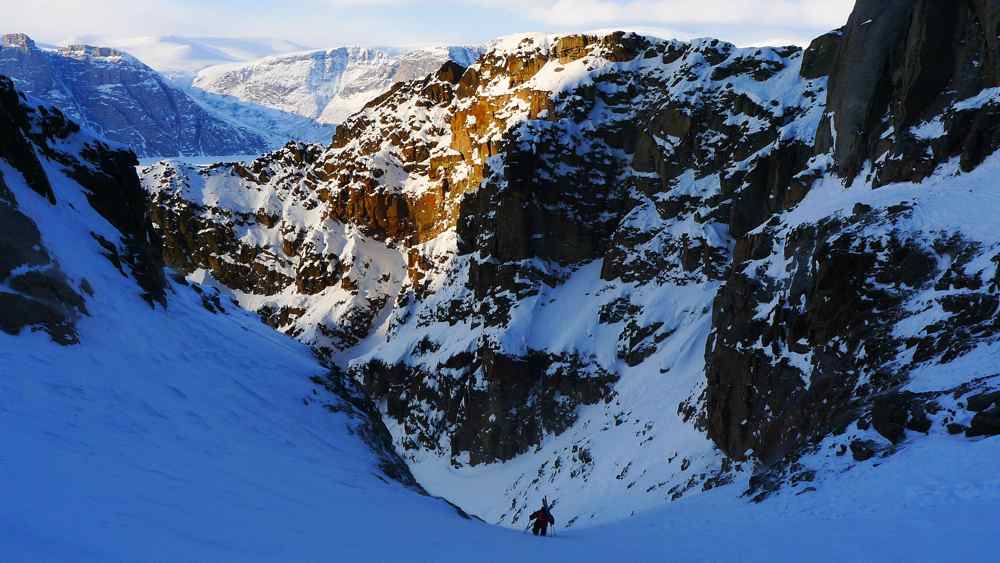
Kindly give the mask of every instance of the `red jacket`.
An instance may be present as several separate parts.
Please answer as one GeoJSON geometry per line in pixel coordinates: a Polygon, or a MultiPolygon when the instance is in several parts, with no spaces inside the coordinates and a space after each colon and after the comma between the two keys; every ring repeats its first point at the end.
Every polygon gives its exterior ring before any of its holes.
{"type": "Polygon", "coordinates": [[[555,521],[551,513],[543,508],[533,513],[529,517],[528,519],[538,521],[535,523],[543,526],[554,525],[555,521]]]}

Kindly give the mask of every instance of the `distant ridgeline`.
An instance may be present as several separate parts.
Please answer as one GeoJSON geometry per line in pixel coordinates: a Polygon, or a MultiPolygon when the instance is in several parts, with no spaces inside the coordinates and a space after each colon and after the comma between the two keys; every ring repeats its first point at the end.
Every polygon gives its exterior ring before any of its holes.
{"type": "Polygon", "coordinates": [[[109,140],[127,145],[140,156],[180,156],[254,154],[266,150],[270,145],[258,134],[230,123],[209,113],[181,90],[173,86],[161,75],[131,56],[113,49],[80,45],[50,50],[42,50],[25,34],[4,35],[0,41],[0,74],[11,77],[19,91],[60,108],[69,118],[98,133],[109,140]]]}

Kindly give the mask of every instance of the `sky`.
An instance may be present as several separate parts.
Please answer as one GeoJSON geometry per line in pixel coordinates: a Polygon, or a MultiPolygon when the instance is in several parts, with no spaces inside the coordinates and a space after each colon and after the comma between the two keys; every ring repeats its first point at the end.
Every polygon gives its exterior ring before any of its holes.
{"type": "Polygon", "coordinates": [[[120,37],[173,35],[191,37],[248,37],[284,39],[315,48],[349,45],[479,44],[499,36],[528,31],[559,32],[614,28],[636,29],[669,38],[716,37],[742,45],[807,44],[810,39],[845,23],[855,0],[223,0],[26,0],[5,8],[4,33],[23,32],[42,42],[61,43],[69,38],[96,35],[120,37]]]}

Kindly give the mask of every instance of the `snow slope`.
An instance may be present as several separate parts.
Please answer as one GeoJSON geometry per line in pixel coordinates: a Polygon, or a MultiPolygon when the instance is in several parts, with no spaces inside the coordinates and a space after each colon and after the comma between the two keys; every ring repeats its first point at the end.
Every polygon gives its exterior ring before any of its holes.
{"type": "MultiPolygon", "coordinates": [[[[224,301],[212,287],[194,287],[178,278],[169,284],[165,303],[147,302],[128,274],[130,267],[103,255],[123,237],[91,204],[87,191],[70,176],[67,167],[98,142],[87,134],[70,132],[66,137],[52,137],[38,162],[55,195],[51,200],[34,191],[20,171],[25,161],[0,152],[0,173],[19,213],[30,218],[41,232],[41,244],[72,287],[86,287],[86,313],[74,321],[79,344],[61,347],[42,332],[29,329],[0,334],[0,492],[0,559],[29,561],[258,560],[317,559],[333,551],[354,561],[371,552],[370,523],[393,518],[402,545],[419,542],[422,530],[405,531],[404,522],[415,519],[445,525],[471,526],[445,503],[422,496],[381,474],[381,461],[358,435],[365,418],[310,380],[327,372],[304,346],[267,328],[255,317],[224,301]],[[329,544],[331,525],[343,540],[329,544]]],[[[4,136],[16,143],[29,142],[5,120],[4,136]]]]}
{"type": "Polygon", "coordinates": [[[37,561],[319,561],[323,560],[407,562],[606,561],[991,561],[999,543],[992,528],[1000,485],[995,474],[996,444],[986,439],[967,447],[941,437],[924,443],[868,472],[853,471],[828,480],[819,492],[755,505],[734,497],[730,488],[691,498],[612,526],[564,532],[558,507],[554,539],[542,541],[518,532],[460,519],[451,508],[375,477],[370,452],[346,431],[346,417],[300,402],[312,392],[304,378],[318,368],[302,348],[265,331],[250,319],[210,318],[194,299],[175,298],[167,315],[123,303],[119,312],[136,314],[131,322],[96,319],[83,329],[84,346],[59,350],[42,336],[0,337],[0,357],[4,366],[0,404],[0,475],[4,502],[0,510],[0,559],[37,561]]]}
{"type": "Polygon", "coordinates": [[[290,141],[314,142],[324,144],[328,143],[335,133],[337,127],[332,124],[324,124],[310,118],[240,99],[232,96],[210,92],[187,85],[183,90],[202,107],[220,119],[250,130],[264,138],[272,149],[278,148],[290,141]]]}

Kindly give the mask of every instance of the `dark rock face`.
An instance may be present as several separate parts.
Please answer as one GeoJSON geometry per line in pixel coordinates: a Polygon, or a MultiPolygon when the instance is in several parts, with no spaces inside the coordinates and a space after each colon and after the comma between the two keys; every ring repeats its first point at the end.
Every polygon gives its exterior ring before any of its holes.
{"type": "Polygon", "coordinates": [[[181,194],[195,182],[204,182],[203,177],[213,172],[224,172],[226,176],[265,183],[273,179],[286,185],[302,178],[301,174],[283,178],[273,178],[273,169],[279,165],[300,166],[316,160],[315,147],[291,143],[282,150],[257,160],[248,167],[238,163],[219,165],[189,178],[173,168],[166,168],[160,177],[155,178],[158,190],[150,196],[150,215],[158,236],[162,238],[163,256],[167,265],[186,273],[202,268],[209,270],[217,279],[228,287],[248,293],[273,295],[294,284],[304,293],[309,294],[340,280],[336,258],[315,254],[312,248],[292,232],[285,233],[281,249],[270,250],[242,242],[236,232],[244,226],[260,224],[270,229],[283,230],[282,220],[264,209],[240,212],[218,207],[201,205],[185,200],[181,194]]]}
{"type": "MultiPolygon", "coordinates": [[[[15,169],[31,189],[47,199],[51,205],[59,205],[58,197],[41,163],[40,156],[62,165],[69,176],[85,189],[91,207],[122,233],[121,243],[113,242],[94,235],[103,252],[122,273],[135,278],[148,302],[165,304],[165,283],[157,240],[149,225],[145,196],[134,169],[136,162],[133,153],[110,149],[101,142],[84,140],[84,147],[79,154],[64,153],[58,147],[59,143],[71,141],[80,129],[56,109],[27,106],[9,79],[0,77],[0,157],[15,169]]],[[[88,312],[82,294],[91,293],[90,285],[82,281],[77,289],[60,269],[44,246],[38,227],[33,220],[19,210],[16,199],[0,174],[0,282],[7,287],[0,294],[0,329],[15,335],[26,327],[40,327],[60,344],[73,344],[79,341],[74,327],[77,317],[88,312]]]]}
{"type": "Polygon", "coordinates": [[[856,357],[838,344],[849,341],[855,350],[865,346],[874,366],[882,366],[886,359],[884,350],[893,349],[890,337],[881,345],[870,327],[878,327],[878,320],[897,315],[898,297],[875,289],[867,280],[869,273],[878,268],[892,273],[894,263],[879,264],[873,255],[878,251],[858,252],[848,237],[841,236],[844,225],[834,221],[815,227],[808,227],[787,235],[784,257],[792,260],[786,280],[762,278],[743,264],[736,264],[716,300],[707,357],[709,434],[727,454],[741,460],[749,449],[766,463],[780,458],[809,438],[817,437],[846,424],[852,418],[852,402],[859,366],[856,357]],[[802,364],[792,362],[803,354],[813,373],[804,373],[802,364]],[[778,303],[772,308],[761,310],[762,304],[778,303]],[[788,359],[775,362],[784,354],[788,359]]]}
{"type": "Polygon", "coordinates": [[[946,160],[959,156],[966,171],[996,150],[994,111],[990,106],[957,109],[953,104],[995,85],[997,53],[993,31],[1000,4],[990,2],[861,1],[845,28],[817,39],[806,52],[801,75],[806,78],[830,75],[826,114],[820,126],[815,147],[803,147],[778,162],[766,181],[755,183],[732,208],[730,225],[736,240],[736,255],[730,275],[717,297],[707,356],[709,434],[727,454],[740,460],[750,451],[766,464],[781,460],[803,446],[843,430],[850,421],[869,408],[875,429],[894,444],[903,440],[907,430],[927,432],[932,422],[908,397],[889,393],[906,379],[910,369],[926,361],[950,361],[995,338],[996,297],[984,287],[988,281],[964,271],[972,258],[983,251],[971,242],[928,234],[926,241],[879,227],[880,235],[872,236],[871,226],[905,220],[908,207],[886,209],[882,218],[864,205],[856,208],[850,222],[833,220],[786,229],[777,221],[747,233],[787,207],[773,203],[808,190],[811,172],[805,164],[811,154],[833,153],[834,171],[850,184],[866,164],[874,163],[867,181],[876,186],[902,181],[920,181],[946,160]],[[946,315],[917,335],[900,342],[888,329],[911,313],[904,304],[921,292],[939,292],[950,287],[962,290],[956,295],[937,294],[932,300],[946,315]],[[941,122],[940,137],[916,132],[915,126],[936,119],[941,122]],[[765,274],[767,261],[784,265],[782,275],[765,274]],[[901,349],[913,351],[908,361],[896,358],[901,349]],[[867,223],[868,234],[857,228],[867,223]]]}
{"type": "Polygon", "coordinates": [[[0,42],[0,75],[12,76],[21,92],[62,109],[71,120],[85,125],[112,140],[129,145],[141,156],[213,155],[246,154],[266,150],[268,143],[254,133],[235,127],[207,113],[185,93],[173,87],[155,71],[126,54],[111,49],[81,45],[70,46],[53,52],[40,50],[31,39],[22,34],[4,36],[0,42]]]}
{"type": "Polygon", "coordinates": [[[844,29],[838,29],[814,39],[804,53],[802,67],[800,73],[803,78],[814,79],[828,76],[833,70],[837,54],[844,36],[844,29]]]}
{"type": "MultiPolygon", "coordinates": [[[[11,81],[4,77],[0,77],[0,128],[3,132],[0,142],[0,155],[12,166],[20,172],[30,188],[54,205],[55,197],[52,187],[30,143],[31,122],[28,113],[23,109],[21,100],[11,81]]],[[[61,117],[61,113],[53,115],[61,117]]]]}
{"type": "Polygon", "coordinates": [[[76,317],[87,312],[84,300],[71,285],[46,251],[35,223],[17,209],[17,203],[0,174],[0,282],[9,288],[0,292],[0,329],[9,334],[17,334],[25,327],[35,327],[44,330],[58,343],[66,345],[78,342],[78,336],[74,327],[76,317]]]}
{"type": "MultiPolygon", "coordinates": [[[[707,349],[707,407],[710,435],[729,456],[742,460],[749,450],[764,463],[777,462],[804,445],[841,431],[873,401],[872,422],[878,432],[894,443],[904,440],[905,428],[926,433],[930,423],[908,395],[885,394],[907,380],[908,371],[926,361],[950,361],[1000,334],[994,322],[996,306],[990,295],[974,292],[961,296],[961,305],[951,304],[955,297],[941,292],[935,299],[946,315],[915,338],[900,339],[891,332],[896,323],[914,313],[904,305],[919,293],[950,285],[966,263],[965,243],[947,239],[929,242],[894,232],[891,225],[906,209],[878,212],[861,210],[850,222],[834,219],[794,229],[776,226],[754,236],[782,243],[751,257],[765,262],[758,266],[738,261],[716,299],[712,334],[707,349]],[[766,273],[768,259],[785,262],[784,277],[775,278],[766,273]],[[909,363],[899,361],[900,349],[913,351],[909,363]],[[885,225],[881,237],[872,235],[875,225],[885,225]],[[979,314],[967,304],[984,302],[979,314]]],[[[965,280],[968,287],[982,288],[982,280],[965,280]]]]}
{"type": "MultiPolygon", "coordinates": [[[[209,268],[217,279],[229,287],[250,293],[275,294],[295,282],[290,276],[263,266],[270,261],[284,261],[283,257],[267,253],[256,247],[239,243],[233,226],[207,222],[198,216],[206,210],[188,203],[161,198],[154,200],[151,217],[160,232],[165,233],[163,240],[163,257],[166,264],[181,271],[190,272],[202,267],[209,268]],[[220,256],[235,256],[239,258],[238,262],[221,259],[220,256]]],[[[251,219],[247,217],[236,216],[232,219],[237,222],[251,219]]]]}
{"type": "Polygon", "coordinates": [[[547,434],[560,434],[575,422],[577,407],[606,400],[617,377],[579,358],[533,353],[525,357],[510,357],[485,349],[473,354],[466,353],[454,356],[438,367],[437,373],[398,364],[391,367],[377,361],[366,364],[352,375],[375,402],[385,402],[385,414],[406,428],[405,450],[422,448],[437,451],[442,438],[449,442],[454,464],[463,453],[471,465],[508,460],[526,452],[547,434]],[[428,419],[425,412],[409,408],[412,403],[430,404],[441,417],[428,419]],[[478,384],[469,386],[471,380],[479,380],[478,384]]]}
{"type": "MultiPolygon", "coordinates": [[[[76,343],[78,339],[74,326],[77,317],[86,312],[84,300],[69,283],[42,243],[41,234],[33,220],[19,211],[17,201],[0,173],[0,283],[7,287],[0,294],[0,330],[10,334],[18,334],[23,328],[32,327],[43,329],[57,342],[64,345],[76,343]]],[[[0,157],[20,173],[30,188],[53,204],[56,200],[52,187],[39,161],[30,138],[33,123],[11,82],[0,76],[0,157]]],[[[46,135],[44,126],[39,135],[46,135]]]]}
{"type": "Polygon", "coordinates": [[[1000,407],[996,407],[977,413],[973,418],[970,427],[966,432],[967,437],[992,436],[1000,435],[1000,407]]]}
{"type": "Polygon", "coordinates": [[[121,252],[121,261],[128,265],[130,272],[144,291],[143,297],[150,303],[166,304],[165,290],[166,286],[159,237],[152,228],[144,190],[140,184],[135,168],[138,163],[132,151],[112,150],[100,142],[84,148],[80,155],[82,160],[73,164],[71,177],[87,190],[87,197],[92,207],[122,233],[124,246],[121,252]]]}
{"type": "Polygon", "coordinates": [[[889,104],[887,79],[893,74],[889,66],[893,52],[906,31],[915,2],[911,0],[863,0],[857,3],[844,32],[844,37],[839,47],[830,80],[827,111],[835,116],[836,144],[833,148],[838,164],[840,176],[853,178],[859,171],[870,137],[881,133],[879,124],[889,104]]]}
{"type": "Polygon", "coordinates": [[[984,411],[1000,402],[1000,391],[995,391],[972,396],[967,399],[967,408],[971,411],[978,413],[984,411]]]}
{"type": "Polygon", "coordinates": [[[820,153],[832,146],[838,174],[850,182],[859,174],[864,161],[876,161],[888,150],[890,156],[872,170],[877,186],[898,181],[921,181],[941,162],[960,154],[968,171],[999,146],[995,137],[998,122],[993,113],[974,112],[964,118],[959,110],[945,116],[945,134],[929,140],[915,136],[911,128],[945,111],[953,103],[970,97],[998,84],[997,40],[995,32],[1000,14],[996,0],[979,0],[967,2],[938,2],[931,0],[862,0],[857,3],[838,46],[830,80],[827,113],[832,116],[817,138],[820,153]],[[894,133],[890,139],[882,135],[889,128],[894,133]]]}

